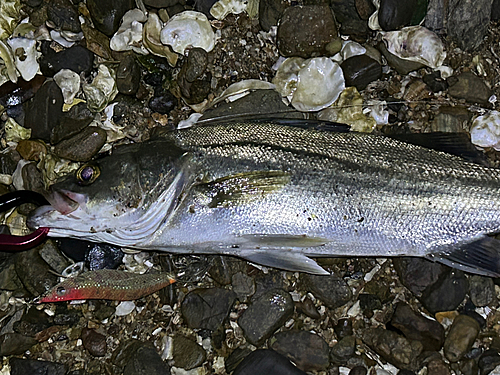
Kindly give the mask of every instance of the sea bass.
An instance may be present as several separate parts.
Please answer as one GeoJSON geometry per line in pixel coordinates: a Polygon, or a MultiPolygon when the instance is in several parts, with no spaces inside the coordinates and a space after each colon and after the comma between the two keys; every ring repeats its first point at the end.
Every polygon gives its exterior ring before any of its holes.
{"type": "Polygon", "coordinates": [[[80,168],[75,175],[53,185],[48,199],[52,205],[38,208],[27,221],[32,228],[49,227],[49,236],[77,238],[113,244],[128,248],[192,254],[221,254],[238,256],[255,263],[285,269],[320,274],[328,273],[309,257],[356,256],[411,256],[426,257],[477,274],[500,276],[500,242],[486,235],[500,232],[500,170],[469,162],[460,157],[403,142],[384,136],[363,133],[322,131],[269,123],[243,123],[208,125],[166,132],[161,137],[142,143],[117,147],[112,154],[80,168]]]}

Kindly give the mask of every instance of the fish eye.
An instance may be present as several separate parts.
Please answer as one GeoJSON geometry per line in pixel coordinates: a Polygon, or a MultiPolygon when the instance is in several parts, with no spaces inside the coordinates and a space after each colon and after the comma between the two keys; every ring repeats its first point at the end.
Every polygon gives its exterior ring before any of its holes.
{"type": "Polygon", "coordinates": [[[85,164],[78,169],[76,173],[76,178],[79,184],[82,185],[87,185],[91,184],[98,178],[100,174],[100,170],[98,166],[93,164],[85,164]]]}
{"type": "Polygon", "coordinates": [[[56,294],[59,296],[64,296],[66,292],[66,289],[63,287],[58,287],[56,290],[56,294]]]}

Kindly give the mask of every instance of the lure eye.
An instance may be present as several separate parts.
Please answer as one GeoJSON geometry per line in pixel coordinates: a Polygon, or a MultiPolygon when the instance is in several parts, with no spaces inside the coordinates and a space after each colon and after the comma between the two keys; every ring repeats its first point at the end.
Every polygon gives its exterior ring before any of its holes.
{"type": "Polygon", "coordinates": [[[100,170],[98,166],[90,164],[85,164],[78,169],[76,173],[76,178],[79,184],[83,185],[87,185],[91,184],[98,178],[100,174],[100,170]]]}
{"type": "Polygon", "coordinates": [[[59,296],[64,296],[66,293],[66,289],[63,287],[58,287],[56,290],[56,294],[59,296]]]}

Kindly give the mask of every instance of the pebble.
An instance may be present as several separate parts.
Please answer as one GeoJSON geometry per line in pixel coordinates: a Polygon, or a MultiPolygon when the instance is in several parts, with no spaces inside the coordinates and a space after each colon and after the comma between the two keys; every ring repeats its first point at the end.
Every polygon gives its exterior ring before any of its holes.
{"type": "Polygon", "coordinates": [[[296,56],[306,58],[321,56],[326,53],[326,46],[337,37],[337,29],[333,15],[329,7],[321,5],[309,5],[307,6],[295,6],[287,8],[284,12],[278,27],[276,40],[277,46],[281,55],[287,57],[296,56]]]}
{"type": "Polygon", "coordinates": [[[181,313],[187,324],[190,328],[197,329],[207,329],[213,331],[219,327],[229,315],[230,310],[236,298],[236,294],[229,290],[218,288],[210,288],[208,289],[197,289],[187,294],[181,304],[181,313]]]}
{"type": "Polygon", "coordinates": [[[44,76],[51,77],[62,69],[68,69],[78,74],[85,73],[85,75],[89,75],[93,67],[94,58],[94,54],[83,46],[76,44],[69,48],[56,52],[50,48],[48,44],[43,43],[41,48],[43,56],[39,61],[41,71],[44,76]]]}
{"type": "Polygon", "coordinates": [[[472,347],[475,340],[479,333],[480,329],[479,323],[472,317],[465,315],[458,315],[453,322],[444,343],[444,353],[446,358],[451,362],[456,362],[465,356],[472,347]]]}
{"type": "Polygon", "coordinates": [[[341,65],[345,80],[346,86],[354,86],[359,91],[365,89],[368,84],[381,78],[382,74],[382,67],[378,62],[366,55],[356,55],[345,60],[341,65]]]}
{"type": "Polygon", "coordinates": [[[355,0],[355,6],[358,13],[362,20],[368,20],[372,14],[376,11],[376,8],[372,2],[368,0],[355,0]]]}
{"type": "Polygon", "coordinates": [[[17,333],[6,333],[1,335],[0,336],[0,355],[4,356],[9,355],[21,355],[28,350],[38,342],[34,338],[17,333]]]}
{"type": "Polygon", "coordinates": [[[483,307],[488,305],[495,299],[496,295],[494,283],[491,278],[477,275],[472,275],[469,279],[469,293],[472,303],[477,307],[483,307]]]}
{"type": "Polygon", "coordinates": [[[144,4],[147,6],[155,8],[165,8],[173,6],[179,3],[179,0],[144,0],[144,4]]]}
{"type": "Polygon", "coordinates": [[[287,2],[283,0],[259,0],[259,23],[261,27],[264,31],[268,32],[272,26],[276,26],[282,15],[284,11],[288,6],[287,2]]]}
{"type": "MultiPolygon", "coordinates": [[[[15,256],[9,256],[9,257],[0,261],[0,289],[12,291],[24,289],[23,285],[16,272],[15,267],[15,256]]],[[[1,233],[4,234],[10,234],[10,230],[9,233],[1,233]]],[[[9,228],[6,226],[7,230],[9,228]]]]}
{"type": "Polygon", "coordinates": [[[127,11],[133,9],[135,6],[135,0],[123,0],[118,2],[111,0],[87,0],[86,4],[93,22],[95,28],[109,37],[112,37],[119,27],[123,16],[127,11]]]}
{"type": "Polygon", "coordinates": [[[206,358],[206,353],[204,349],[194,341],[182,335],[177,334],[173,338],[173,358],[175,366],[188,370],[198,367],[202,365],[206,358]]]}
{"type": "Polygon", "coordinates": [[[48,20],[52,22],[58,30],[62,30],[69,31],[75,33],[79,33],[81,30],[79,16],[77,11],[73,5],[70,0],[52,0],[48,2],[47,11],[48,20]]]}
{"type": "Polygon", "coordinates": [[[443,106],[439,108],[439,112],[431,123],[431,131],[436,132],[445,132],[454,133],[463,132],[466,127],[469,123],[472,116],[470,112],[466,108],[449,106],[443,106]]]}
{"type": "Polygon", "coordinates": [[[425,74],[422,78],[424,82],[433,92],[437,92],[446,91],[449,86],[446,80],[445,80],[441,78],[441,74],[438,70],[429,74],[425,74]]]}
{"type": "Polygon", "coordinates": [[[177,98],[176,98],[168,91],[164,91],[160,94],[156,95],[152,98],[150,100],[148,104],[149,108],[154,112],[162,114],[167,114],[173,109],[177,106],[178,102],[177,98]]]}
{"type": "Polygon", "coordinates": [[[41,257],[38,252],[38,247],[30,250],[18,253],[16,256],[15,268],[18,276],[25,288],[34,296],[38,296],[46,292],[48,289],[57,284],[58,280],[57,276],[50,272],[50,268],[46,262],[41,257]]]}
{"type": "Polygon", "coordinates": [[[437,282],[440,276],[446,272],[446,267],[438,263],[432,262],[422,258],[404,257],[397,257],[392,260],[396,271],[402,284],[418,297],[421,296],[425,289],[437,282]],[[422,272],[422,268],[426,270],[426,272],[422,272]]]}
{"type": "Polygon", "coordinates": [[[59,363],[47,361],[43,361],[28,359],[24,359],[13,357],[9,359],[10,371],[10,375],[42,374],[59,375],[65,375],[67,371],[67,366],[59,363]]]}
{"type": "Polygon", "coordinates": [[[319,299],[328,307],[332,309],[342,306],[348,302],[352,297],[352,292],[344,280],[334,275],[328,276],[320,276],[305,274],[301,274],[301,279],[306,290],[310,291],[313,295],[319,299]]]}
{"type": "Polygon", "coordinates": [[[36,309],[35,307],[30,307],[20,320],[13,324],[13,330],[17,333],[27,336],[34,337],[37,333],[42,331],[53,325],[53,321],[44,311],[36,309]]]}
{"type": "Polygon", "coordinates": [[[70,264],[67,258],[63,256],[55,244],[53,240],[47,240],[44,244],[39,247],[39,254],[41,257],[56,273],[61,274],[70,264]]]}
{"type": "Polygon", "coordinates": [[[106,355],[107,349],[106,336],[92,329],[87,328],[83,328],[81,334],[82,343],[85,349],[88,350],[91,355],[95,357],[102,357],[106,355]]]}
{"type": "Polygon", "coordinates": [[[294,306],[292,298],[288,292],[280,289],[275,289],[268,291],[252,301],[248,308],[242,314],[238,320],[238,324],[242,329],[248,341],[254,345],[260,345],[268,338],[282,325],[293,315],[294,306]]]}
{"type": "Polygon", "coordinates": [[[449,78],[450,86],[448,89],[448,94],[456,98],[465,100],[471,103],[477,103],[483,105],[489,105],[488,100],[492,94],[491,89],[485,84],[483,80],[471,72],[464,72],[454,78],[456,82],[452,84],[453,80],[453,76],[449,78]]]}
{"type": "Polygon", "coordinates": [[[427,318],[420,314],[415,313],[407,303],[399,302],[396,306],[394,314],[390,321],[391,325],[402,332],[409,340],[419,340],[422,344],[425,351],[439,351],[444,342],[444,327],[436,321],[427,318]]]}
{"type": "Polygon", "coordinates": [[[65,139],[69,138],[79,133],[91,123],[95,116],[92,113],[87,107],[85,103],[79,103],[76,105],[72,106],[68,112],[64,112],[57,123],[53,128],[50,137],[50,143],[54,145],[65,139]]]}
{"type": "Polygon", "coordinates": [[[358,42],[364,42],[368,35],[369,31],[367,20],[362,19],[355,7],[352,0],[331,0],[330,5],[331,9],[334,9],[336,19],[340,24],[340,35],[349,35],[354,40],[358,42]]]}
{"type": "Polygon", "coordinates": [[[432,313],[443,311],[450,311],[456,309],[464,299],[468,290],[468,282],[463,272],[459,270],[449,269],[449,270],[445,277],[441,277],[438,282],[427,288],[420,299],[423,305],[432,313]]]}
{"type": "Polygon", "coordinates": [[[390,31],[397,30],[405,26],[410,25],[415,11],[417,7],[417,0],[397,1],[399,0],[381,0],[378,15],[378,21],[381,28],[385,31],[390,31]]]}
{"type": "Polygon", "coordinates": [[[339,319],[336,325],[334,325],[334,331],[336,335],[339,339],[341,339],[345,337],[353,335],[353,333],[352,320],[347,318],[341,318],[343,319],[339,319]]]}
{"type": "Polygon", "coordinates": [[[369,313],[373,314],[374,309],[375,310],[380,310],[382,307],[382,303],[379,297],[376,296],[371,294],[361,293],[358,297],[360,308],[365,311],[365,314],[369,312],[369,313]]]}
{"type": "Polygon", "coordinates": [[[107,136],[106,131],[98,127],[92,126],[88,126],[81,132],[73,136],[58,143],[54,149],[54,153],[59,157],[74,161],[88,161],[99,151],[106,142],[106,138],[107,136]]]}
{"type": "Polygon", "coordinates": [[[132,339],[121,343],[113,353],[111,361],[112,360],[113,364],[123,368],[123,375],[161,375],[170,374],[170,368],[168,364],[162,360],[160,356],[157,352],[153,344],[148,342],[140,342],[142,341],[132,339]]]}
{"type": "Polygon", "coordinates": [[[484,352],[480,357],[477,363],[479,370],[479,375],[486,375],[493,371],[496,367],[500,365],[500,354],[496,350],[490,349],[484,352]]]}
{"type": "Polygon", "coordinates": [[[117,268],[122,263],[123,255],[124,255],[120,247],[115,246],[101,243],[89,243],[88,251],[85,256],[85,259],[89,266],[89,270],[105,269],[103,268],[113,269],[117,268]]]}
{"type": "Polygon", "coordinates": [[[276,352],[270,349],[260,349],[254,351],[249,355],[238,365],[232,375],[253,375],[262,374],[285,375],[306,375],[305,372],[295,367],[287,358],[276,352]]]}
{"type": "Polygon", "coordinates": [[[365,343],[387,361],[399,368],[407,369],[412,371],[418,369],[417,358],[423,351],[423,345],[418,341],[409,340],[399,335],[395,332],[386,330],[380,327],[367,329],[363,332],[362,339],[365,343]]]}
{"type": "Polygon", "coordinates": [[[84,316],[81,310],[72,309],[68,309],[67,305],[63,304],[59,304],[56,308],[55,313],[53,320],[55,325],[64,325],[73,326],[79,323],[80,319],[84,316]]]}
{"type": "Polygon", "coordinates": [[[211,266],[208,272],[211,278],[221,285],[227,285],[231,284],[232,278],[237,272],[241,272],[247,268],[247,263],[238,258],[234,257],[224,256],[214,256],[212,259],[211,266]]]}
{"type": "Polygon", "coordinates": [[[236,368],[243,360],[245,358],[252,353],[252,350],[247,347],[243,348],[239,347],[232,351],[226,359],[225,362],[225,369],[228,374],[231,374],[236,368]]]}
{"type": "Polygon", "coordinates": [[[427,365],[427,371],[428,369],[427,375],[451,375],[451,371],[447,365],[443,360],[439,359],[435,359],[430,361],[427,365]]]}
{"type": "Polygon", "coordinates": [[[119,92],[125,95],[135,95],[139,89],[141,76],[141,71],[138,63],[133,55],[126,55],[120,62],[117,69],[116,74],[116,82],[117,88],[119,92]]]}
{"type": "Polygon", "coordinates": [[[255,286],[254,279],[241,272],[237,272],[237,273],[233,275],[231,285],[232,283],[232,289],[236,294],[239,300],[243,301],[254,294],[256,289],[255,286]]]}
{"type": "Polygon", "coordinates": [[[113,53],[109,45],[111,39],[96,29],[91,27],[87,23],[81,24],[81,26],[84,37],[86,41],[86,46],[88,50],[92,52],[96,55],[101,57],[107,60],[113,60],[113,53]]]}
{"type": "Polygon", "coordinates": [[[310,298],[306,298],[302,301],[299,301],[295,303],[295,308],[298,313],[302,313],[311,318],[316,320],[321,318],[321,316],[314,304],[314,303],[310,298]]]}
{"type": "MultiPolygon", "coordinates": [[[[365,375],[367,374],[367,370],[365,367],[361,366],[355,366],[350,370],[348,375],[365,375]]],[[[398,375],[404,375],[401,370],[400,372],[399,370],[398,375]]]]}
{"type": "Polygon", "coordinates": [[[468,358],[470,359],[462,359],[458,364],[458,368],[461,374],[464,375],[475,375],[480,374],[478,365],[477,361],[472,358],[468,358]]]}
{"type": "Polygon", "coordinates": [[[47,153],[47,148],[44,143],[37,140],[20,140],[17,145],[16,149],[19,153],[23,159],[33,161],[39,161],[41,157],[45,156],[47,153]]]}
{"type": "Polygon", "coordinates": [[[350,358],[355,354],[356,346],[356,340],[355,336],[345,336],[332,347],[330,353],[330,357],[332,362],[340,364],[345,364],[349,358],[350,358]]]}
{"type": "Polygon", "coordinates": [[[272,349],[290,359],[300,369],[304,371],[319,371],[326,370],[329,365],[329,348],[325,340],[318,335],[314,333],[306,331],[291,330],[278,333],[269,339],[269,348],[272,349]]]}

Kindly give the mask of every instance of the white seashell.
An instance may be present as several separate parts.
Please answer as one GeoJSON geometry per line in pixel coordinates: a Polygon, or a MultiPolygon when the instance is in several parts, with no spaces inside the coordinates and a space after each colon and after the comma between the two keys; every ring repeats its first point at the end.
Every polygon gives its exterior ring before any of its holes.
{"type": "Polygon", "coordinates": [[[174,67],[176,64],[179,55],[172,51],[170,47],[162,44],[160,38],[162,26],[162,23],[158,15],[154,13],[150,13],[147,21],[144,25],[143,30],[143,43],[144,47],[148,49],[148,51],[155,55],[159,56],[166,57],[168,62],[170,66],[174,67]]]}
{"type": "Polygon", "coordinates": [[[142,46],[143,23],[147,21],[146,15],[140,9],[132,9],[125,13],[122,19],[122,23],[119,28],[110,41],[110,48],[115,51],[125,51],[132,50],[137,53],[142,54],[148,54],[147,49],[142,46]]]}
{"type": "Polygon", "coordinates": [[[418,62],[435,69],[441,66],[446,56],[446,52],[444,50],[444,46],[440,39],[436,34],[422,26],[410,26],[397,31],[385,32],[382,37],[386,45],[389,52],[403,59],[418,62]]]}
{"type": "Polygon", "coordinates": [[[76,73],[68,69],[62,69],[57,73],[53,77],[56,83],[61,89],[65,104],[71,104],[76,96],[80,89],[80,76],[76,73]]]}
{"type": "Polygon", "coordinates": [[[475,145],[481,147],[493,147],[496,151],[500,151],[500,112],[496,111],[492,111],[485,115],[477,117],[473,122],[470,133],[471,135],[471,142],[475,145]]]}
{"type": "Polygon", "coordinates": [[[275,76],[272,81],[275,85],[277,90],[282,96],[287,97],[291,100],[292,95],[295,91],[297,87],[298,77],[299,72],[305,65],[306,60],[302,58],[298,57],[292,57],[288,58],[281,63],[278,68],[275,76]]]}
{"type": "Polygon", "coordinates": [[[366,53],[366,48],[364,47],[358,43],[353,41],[344,41],[340,53],[344,61],[350,57],[358,55],[362,55],[366,53]]]}
{"type": "Polygon", "coordinates": [[[219,20],[223,20],[229,13],[235,14],[239,14],[243,12],[247,9],[247,2],[242,0],[219,0],[214,4],[210,10],[210,14],[215,18],[219,20]]]}
{"type": "Polygon", "coordinates": [[[184,12],[174,15],[166,24],[161,31],[161,41],[163,44],[170,45],[174,51],[180,54],[184,54],[186,48],[191,47],[198,47],[210,52],[215,47],[215,34],[212,29],[211,25],[207,18],[203,13],[192,11],[184,11],[184,12]]]}
{"type": "Polygon", "coordinates": [[[91,84],[86,84],[82,87],[87,100],[87,105],[90,110],[95,112],[99,112],[105,108],[110,101],[114,99],[118,92],[115,80],[107,66],[101,64],[99,67],[98,73],[91,84]]]}
{"type": "Polygon", "coordinates": [[[327,107],[334,103],[345,88],[345,82],[343,73],[339,65],[326,57],[320,57],[307,60],[305,65],[298,73],[297,85],[291,101],[292,106],[300,111],[317,111],[327,107]]]}
{"type": "Polygon", "coordinates": [[[39,65],[37,61],[36,41],[35,40],[22,37],[18,37],[7,40],[7,42],[11,48],[14,59],[14,64],[24,80],[29,81],[36,75],[39,69],[39,65]]]}
{"type": "Polygon", "coordinates": [[[136,306],[134,302],[132,301],[121,301],[116,308],[115,313],[116,316],[125,316],[129,314],[134,310],[136,306]]]}
{"type": "Polygon", "coordinates": [[[246,80],[240,81],[231,85],[218,97],[210,104],[213,106],[220,102],[224,100],[235,101],[234,97],[237,96],[241,97],[240,94],[248,94],[252,90],[271,89],[275,89],[275,85],[271,83],[265,81],[261,81],[256,79],[250,79],[246,80]]]}

